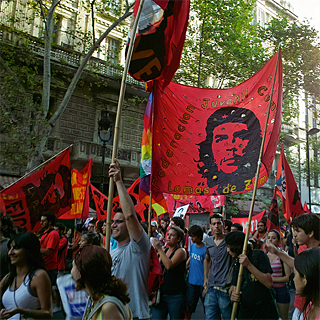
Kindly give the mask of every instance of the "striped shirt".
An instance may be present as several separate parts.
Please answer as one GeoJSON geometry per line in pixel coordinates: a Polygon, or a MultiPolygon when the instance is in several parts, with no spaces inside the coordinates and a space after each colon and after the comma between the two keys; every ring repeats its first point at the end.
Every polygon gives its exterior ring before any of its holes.
{"type": "MultiPolygon", "coordinates": [[[[279,257],[277,257],[275,262],[271,263],[271,265],[273,272],[272,277],[283,277],[282,265],[279,257]]],[[[282,287],[286,286],[286,283],[273,283],[273,287],[282,287]]]]}

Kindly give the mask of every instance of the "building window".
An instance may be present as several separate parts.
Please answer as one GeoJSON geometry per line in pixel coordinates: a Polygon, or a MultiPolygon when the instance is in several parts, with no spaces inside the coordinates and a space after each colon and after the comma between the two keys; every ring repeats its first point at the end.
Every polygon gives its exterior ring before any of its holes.
{"type": "Polygon", "coordinates": [[[119,62],[120,43],[121,42],[117,40],[112,38],[107,37],[107,62],[113,65],[117,65],[119,62]]]}

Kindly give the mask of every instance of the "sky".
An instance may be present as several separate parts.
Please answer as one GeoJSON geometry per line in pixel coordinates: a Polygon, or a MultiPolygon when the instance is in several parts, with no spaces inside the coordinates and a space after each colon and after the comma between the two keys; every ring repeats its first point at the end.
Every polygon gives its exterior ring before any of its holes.
{"type": "Polygon", "coordinates": [[[320,35],[320,0],[288,0],[288,2],[292,5],[294,9],[294,13],[298,16],[298,21],[303,21],[306,17],[309,21],[311,26],[313,26],[318,30],[320,35]]]}

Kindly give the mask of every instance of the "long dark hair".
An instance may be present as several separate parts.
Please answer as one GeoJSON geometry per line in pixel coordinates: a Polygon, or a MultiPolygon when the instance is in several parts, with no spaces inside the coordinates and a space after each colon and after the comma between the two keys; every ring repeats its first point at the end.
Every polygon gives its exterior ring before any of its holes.
{"type": "Polygon", "coordinates": [[[130,300],[127,290],[127,286],[122,280],[118,279],[111,275],[112,260],[110,254],[103,248],[99,246],[89,245],[85,245],[80,249],[79,253],[75,256],[74,261],[82,277],[77,282],[79,289],[83,289],[87,286],[96,294],[106,294],[117,298],[125,304],[131,301],[130,300]]]}
{"type": "Polygon", "coordinates": [[[308,249],[302,252],[295,258],[294,262],[294,266],[297,271],[301,277],[306,277],[307,282],[305,287],[300,295],[305,297],[305,302],[302,311],[306,317],[306,311],[310,304],[315,305],[319,304],[320,300],[320,292],[319,288],[320,280],[320,248],[318,247],[312,249],[308,249]]]}
{"type": "MultiPolygon", "coordinates": [[[[18,249],[25,249],[26,253],[27,264],[29,268],[28,274],[32,274],[35,270],[40,269],[45,269],[45,265],[42,256],[40,252],[40,244],[39,240],[36,235],[30,232],[26,232],[14,235],[9,241],[7,245],[9,251],[11,248],[11,244],[14,243],[14,247],[18,249]]],[[[9,285],[10,286],[17,274],[16,270],[16,266],[11,265],[9,275],[5,281],[3,291],[5,291],[9,285]]]]}

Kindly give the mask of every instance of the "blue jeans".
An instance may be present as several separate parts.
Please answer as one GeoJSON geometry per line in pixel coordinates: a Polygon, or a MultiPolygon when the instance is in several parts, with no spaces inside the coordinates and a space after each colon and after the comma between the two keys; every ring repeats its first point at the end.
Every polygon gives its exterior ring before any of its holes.
{"type": "Polygon", "coordinates": [[[194,313],[196,309],[198,302],[199,298],[201,299],[202,303],[203,306],[204,304],[204,298],[202,297],[203,287],[202,285],[193,285],[189,283],[188,282],[187,293],[187,305],[190,313],[194,313]]]}
{"type": "Polygon", "coordinates": [[[170,320],[184,319],[186,307],[185,295],[181,294],[177,295],[161,295],[161,299],[159,304],[156,306],[152,308],[152,320],[168,319],[167,318],[168,313],[170,316],[170,320]]]}
{"type": "Polygon", "coordinates": [[[212,288],[209,288],[205,298],[204,307],[205,305],[206,320],[216,320],[214,319],[220,320],[222,314],[223,320],[227,320],[231,319],[232,305],[230,299],[229,294],[218,290],[211,287],[212,288]]]}

